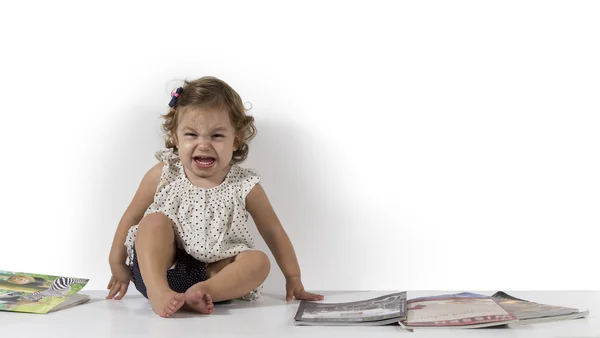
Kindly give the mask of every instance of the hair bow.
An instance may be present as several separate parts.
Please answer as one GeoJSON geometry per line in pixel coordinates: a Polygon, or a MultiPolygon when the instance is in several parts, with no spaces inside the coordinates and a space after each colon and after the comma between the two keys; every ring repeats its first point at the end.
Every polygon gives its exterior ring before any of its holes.
{"type": "Polygon", "coordinates": [[[181,93],[182,93],[183,89],[184,88],[180,87],[176,89],[176,91],[171,94],[172,97],[170,103],[169,101],[169,106],[172,107],[173,107],[177,104],[177,100],[181,93]]]}

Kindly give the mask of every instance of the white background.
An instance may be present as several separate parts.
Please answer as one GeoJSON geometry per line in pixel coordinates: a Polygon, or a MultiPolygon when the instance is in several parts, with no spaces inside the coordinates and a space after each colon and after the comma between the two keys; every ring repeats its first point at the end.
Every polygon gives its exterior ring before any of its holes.
{"type": "MultiPolygon", "coordinates": [[[[591,1],[445,1],[441,2],[327,1],[268,2],[190,1],[135,2],[15,1],[0,6],[1,51],[0,72],[2,165],[0,269],[89,277],[88,289],[104,289],[110,276],[108,256],[113,234],[144,173],[155,163],[154,152],[162,146],[159,115],[167,111],[170,91],[184,80],[212,74],[230,83],[251,106],[259,130],[245,166],[257,169],[263,176],[263,185],[293,242],[301,264],[304,284],[309,289],[368,289],[372,290],[595,289],[600,285],[596,228],[600,222],[600,99],[600,3],[591,1]]],[[[284,279],[275,262],[265,286],[283,293],[284,279]]],[[[255,231],[258,248],[267,248],[255,231]]]]}

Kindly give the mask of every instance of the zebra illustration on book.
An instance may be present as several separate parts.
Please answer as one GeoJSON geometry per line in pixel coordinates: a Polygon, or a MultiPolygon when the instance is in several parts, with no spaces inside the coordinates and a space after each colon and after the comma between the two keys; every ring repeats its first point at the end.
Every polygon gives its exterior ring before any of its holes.
{"type": "Polygon", "coordinates": [[[71,290],[71,285],[76,284],[83,284],[88,281],[85,279],[79,279],[67,277],[60,277],[55,280],[47,290],[36,292],[22,297],[23,300],[34,301],[38,301],[45,297],[62,297],[67,295],[65,294],[71,290]]]}

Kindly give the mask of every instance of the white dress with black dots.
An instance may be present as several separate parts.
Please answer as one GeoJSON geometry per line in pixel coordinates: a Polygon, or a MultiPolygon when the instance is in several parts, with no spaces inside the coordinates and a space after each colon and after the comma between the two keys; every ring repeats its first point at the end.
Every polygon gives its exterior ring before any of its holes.
{"type": "MultiPolygon", "coordinates": [[[[156,191],[153,202],[146,211],[144,215],[159,212],[165,214],[175,225],[175,237],[177,246],[199,261],[210,263],[234,256],[246,250],[254,249],[254,241],[247,228],[248,213],[245,207],[245,198],[250,191],[260,180],[260,176],[252,170],[233,165],[222,183],[217,187],[206,189],[193,185],[186,176],[182,165],[176,152],[171,149],[164,149],[156,152],[155,157],[164,163],[161,179],[156,191]]],[[[132,262],[133,246],[137,229],[137,224],[129,229],[126,244],[129,262],[132,262]]],[[[241,298],[247,300],[255,300],[259,297],[262,290],[261,286],[241,298]]]]}

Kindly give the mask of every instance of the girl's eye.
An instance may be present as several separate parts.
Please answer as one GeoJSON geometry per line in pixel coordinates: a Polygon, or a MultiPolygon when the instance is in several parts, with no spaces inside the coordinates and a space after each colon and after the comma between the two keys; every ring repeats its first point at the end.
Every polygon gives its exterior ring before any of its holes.
{"type": "Polygon", "coordinates": [[[186,133],[183,135],[188,136],[197,136],[195,134],[191,133],[186,133]]]}
{"type": "Polygon", "coordinates": [[[215,137],[220,137],[218,138],[223,137],[225,136],[221,134],[216,134],[212,136],[215,137]]]}

